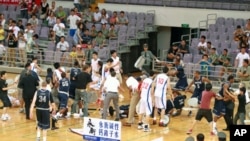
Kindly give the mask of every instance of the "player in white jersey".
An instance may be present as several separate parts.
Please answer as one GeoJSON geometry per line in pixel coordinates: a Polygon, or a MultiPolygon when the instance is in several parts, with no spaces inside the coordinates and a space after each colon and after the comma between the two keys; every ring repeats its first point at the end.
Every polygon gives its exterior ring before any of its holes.
{"type": "Polygon", "coordinates": [[[150,131],[149,124],[149,119],[151,114],[153,110],[154,98],[154,94],[152,90],[152,85],[154,76],[154,72],[152,71],[150,72],[150,76],[149,78],[145,78],[142,83],[141,88],[141,97],[139,109],[139,118],[138,129],[142,129],[146,132],[150,131]],[[142,122],[142,118],[145,114],[146,116],[146,120],[144,121],[145,123],[142,122]]]}
{"type": "Polygon", "coordinates": [[[172,95],[172,92],[170,84],[170,79],[167,75],[168,71],[168,68],[166,67],[163,68],[163,73],[158,74],[155,79],[152,85],[152,88],[154,92],[155,106],[154,104],[155,109],[154,110],[154,114],[153,125],[155,125],[156,124],[157,114],[158,109],[161,109],[161,116],[159,126],[163,126],[163,120],[165,115],[166,105],[167,98],[166,97],[167,89],[169,90],[172,95]]]}
{"type": "Polygon", "coordinates": [[[98,57],[98,53],[97,52],[93,52],[92,55],[91,63],[92,73],[92,80],[94,81],[97,73],[98,74],[99,74],[99,70],[98,61],[100,61],[100,59],[98,57]]]}
{"type": "Polygon", "coordinates": [[[37,62],[37,58],[35,57],[32,58],[32,63],[30,64],[31,66],[31,70],[37,73],[37,75],[43,70],[38,66],[37,62]]]}
{"type": "Polygon", "coordinates": [[[121,85],[122,83],[121,68],[121,63],[120,59],[117,55],[117,52],[115,50],[111,50],[111,57],[113,60],[112,66],[114,69],[116,73],[116,76],[120,83],[121,85]]]}

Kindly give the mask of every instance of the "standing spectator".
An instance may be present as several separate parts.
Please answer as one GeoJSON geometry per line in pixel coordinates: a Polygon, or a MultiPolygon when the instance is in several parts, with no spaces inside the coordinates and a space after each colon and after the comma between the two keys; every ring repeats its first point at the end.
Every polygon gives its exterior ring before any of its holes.
{"type": "Polygon", "coordinates": [[[20,60],[23,66],[25,65],[26,61],[26,50],[27,36],[24,36],[23,32],[19,32],[18,35],[18,44],[19,54],[20,60]]]}
{"type": "Polygon", "coordinates": [[[48,16],[46,20],[48,21],[48,25],[49,27],[53,27],[56,23],[56,18],[54,12],[51,12],[49,16],[48,16]]]}
{"type": "Polygon", "coordinates": [[[35,0],[32,0],[32,6],[28,13],[30,16],[31,18],[32,15],[36,15],[37,17],[38,13],[38,10],[39,12],[38,7],[36,4],[35,0]]]}
{"type": "Polygon", "coordinates": [[[233,35],[234,41],[239,41],[242,36],[244,35],[244,31],[239,24],[236,28],[236,29],[233,34],[234,36],[233,35]]]}
{"type": "Polygon", "coordinates": [[[246,88],[249,89],[250,87],[249,80],[250,82],[250,70],[249,61],[248,59],[244,59],[243,62],[243,63],[242,67],[238,68],[237,73],[236,73],[238,78],[242,81],[241,82],[245,83],[246,84],[246,88]]]}
{"type": "Polygon", "coordinates": [[[142,67],[143,70],[147,72],[145,73],[149,73],[151,69],[151,65],[154,58],[155,59],[157,60],[157,58],[153,55],[151,51],[148,50],[148,44],[144,44],[143,47],[144,51],[141,52],[141,57],[142,55],[145,59],[144,65],[142,67]]]}
{"type": "Polygon", "coordinates": [[[106,13],[106,9],[102,9],[101,12],[101,23],[103,24],[107,24],[108,22],[109,16],[107,12],[106,13]]]}
{"type": "Polygon", "coordinates": [[[58,10],[56,14],[56,16],[59,20],[60,19],[61,22],[64,23],[65,23],[65,19],[67,15],[66,14],[66,13],[63,8],[62,6],[59,6],[58,10]]]}
{"type": "Polygon", "coordinates": [[[84,26],[82,22],[80,22],[77,24],[77,28],[73,37],[74,43],[77,44],[82,44],[83,42],[82,35],[83,37],[84,31],[84,26]]]}
{"type": "Polygon", "coordinates": [[[48,5],[47,0],[42,0],[41,5],[41,14],[40,19],[44,20],[45,18],[46,20],[49,10],[49,3],[48,5]]]}
{"type": "Polygon", "coordinates": [[[227,59],[228,57],[229,59],[228,50],[227,49],[223,49],[222,53],[219,57],[218,59],[219,63],[219,65],[223,65],[227,59]]]}
{"type": "Polygon", "coordinates": [[[57,17],[56,23],[53,28],[53,32],[54,30],[56,34],[56,45],[60,40],[61,36],[64,36],[64,32],[65,26],[62,22],[61,24],[61,20],[58,18],[57,17]]]}
{"type": "Polygon", "coordinates": [[[11,23],[11,26],[9,26],[9,30],[12,30],[16,38],[18,37],[18,33],[20,30],[20,28],[16,25],[16,21],[14,19],[11,23]]]}
{"type": "MultiPolygon", "coordinates": [[[[248,118],[249,120],[250,118],[250,96],[247,89],[246,90],[246,91],[244,95],[245,95],[245,99],[246,99],[245,103],[247,103],[245,105],[246,115],[248,118]]],[[[245,83],[240,83],[239,85],[239,89],[244,87],[246,88],[245,85],[245,83]]],[[[239,90],[235,92],[236,95],[240,93],[240,91],[239,90]]]]}
{"type": "Polygon", "coordinates": [[[26,119],[30,120],[29,114],[30,116],[30,108],[32,100],[37,89],[37,86],[39,86],[37,79],[36,79],[31,75],[31,71],[27,71],[26,74],[26,76],[21,80],[20,85],[23,89],[23,98],[25,103],[25,107],[26,119]]]}
{"type": "Polygon", "coordinates": [[[6,53],[6,49],[3,44],[3,40],[2,43],[0,40],[0,64],[1,66],[4,62],[3,63],[3,58],[4,58],[6,53]]]}
{"type": "Polygon", "coordinates": [[[13,32],[14,31],[10,30],[6,39],[8,46],[8,50],[7,48],[8,54],[8,59],[9,67],[14,66],[14,67],[16,66],[15,61],[16,63],[16,53],[17,43],[17,39],[13,33],[13,32]]]}
{"type": "Polygon", "coordinates": [[[99,7],[95,7],[95,11],[93,15],[93,22],[95,23],[99,23],[101,20],[102,15],[101,14],[99,10],[99,7]]]}
{"type": "Polygon", "coordinates": [[[92,45],[90,44],[92,43],[88,43],[87,47],[88,47],[85,51],[85,63],[89,65],[91,64],[91,61],[93,52],[95,52],[95,50],[94,50],[92,45]]]}
{"type": "Polygon", "coordinates": [[[71,11],[70,16],[68,16],[67,20],[69,23],[69,28],[70,26],[69,33],[72,38],[73,37],[76,31],[78,22],[82,19],[76,15],[75,16],[75,12],[72,8],[71,11]]]}
{"type": "Polygon", "coordinates": [[[183,54],[181,55],[184,56],[184,54],[188,54],[189,52],[189,47],[186,43],[186,40],[182,40],[178,48],[179,49],[178,52],[183,54]]]}
{"type": "Polygon", "coordinates": [[[223,64],[222,66],[223,66],[220,71],[220,76],[219,74],[220,78],[219,76],[220,80],[219,78],[220,81],[223,77],[224,79],[226,75],[226,77],[230,75],[231,75],[234,70],[232,64],[230,62],[231,59],[230,58],[226,58],[226,59],[223,64]]]}
{"type": "Polygon", "coordinates": [[[240,47],[245,47],[246,48],[246,52],[248,52],[249,47],[248,38],[246,34],[243,34],[239,40],[239,44],[238,48],[240,49],[240,47]]]}
{"type": "Polygon", "coordinates": [[[20,7],[21,6],[20,10],[21,14],[20,12],[21,16],[20,14],[21,18],[29,19],[28,18],[28,5],[26,1],[27,0],[21,0],[19,3],[20,7]]]}
{"type": "Polygon", "coordinates": [[[117,22],[117,12],[115,10],[110,18],[109,23],[115,25],[117,22]]]}
{"type": "Polygon", "coordinates": [[[111,100],[113,100],[113,104],[115,108],[116,114],[116,116],[115,121],[119,121],[120,117],[119,110],[118,101],[119,103],[119,98],[118,89],[122,90],[123,92],[123,90],[120,86],[120,84],[116,77],[116,75],[115,71],[112,71],[111,73],[111,77],[108,77],[104,83],[103,88],[104,92],[105,90],[106,96],[104,100],[103,116],[101,117],[104,119],[106,119],[107,115],[107,111],[110,104],[111,100]]]}
{"type": "Polygon", "coordinates": [[[5,32],[3,27],[0,23],[0,42],[2,42],[3,43],[5,39],[5,32]]]}
{"type": "Polygon", "coordinates": [[[235,61],[235,67],[238,68],[242,67],[243,65],[243,60],[246,59],[250,60],[249,54],[247,53],[246,52],[246,48],[245,47],[241,47],[241,49],[239,53],[237,55],[235,61]]]}
{"type": "Polygon", "coordinates": [[[32,26],[34,30],[37,26],[38,26],[39,22],[37,17],[35,16],[37,15],[32,15],[32,17],[28,20],[28,24],[29,22],[32,26]]]}
{"type": "Polygon", "coordinates": [[[128,22],[128,18],[123,14],[125,14],[124,11],[121,11],[119,16],[117,18],[117,23],[120,25],[127,25],[129,21],[128,22]]]}
{"type": "Polygon", "coordinates": [[[52,1],[51,3],[51,7],[49,7],[48,16],[52,14],[50,13],[55,13],[56,11],[56,5],[55,1],[52,1]]]}
{"type": "Polygon", "coordinates": [[[60,42],[58,42],[56,47],[57,49],[57,51],[66,52],[69,50],[69,45],[67,41],[65,41],[65,37],[63,36],[61,36],[60,42]]]}
{"type": "Polygon", "coordinates": [[[240,125],[245,125],[246,108],[246,99],[245,92],[246,94],[246,89],[245,87],[241,87],[239,91],[238,98],[239,103],[237,111],[233,119],[233,124],[236,125],[237,125],[237,121],[240,120],[240,125]]]}
{"type": "Polygon", "coordinates": [[[93,16],[93,13],[91,9],[93,8],[90,6],[88,8],[84,10],[83,15],[83,20],[88,22],[92,22],[93,18],[92,20],[93,16]]]}
{"type": "Polygon", "coordinates": [[[115,29],[114,24],[111,24],[110,27],[108,35],[109,38],[116,38],[117,36],[117,31],[115,29]]]}
{"type": "MultiPolygon", "coordinates": [[[[88,104],[89,102],[88,93],[86,89],[88,85],[91,85],[93,83],[91,77],[90,73],[91,69],[92,68],[88,65],[84,65],[82,68],[83,70],[84,71],[80,73],[75,77],[76,81],[76,86],[75,97],[74,106],[72,107],[76,107],[76,104],[79,102],[83,101],[83,107],[84,105],[83,111],[84,117],[88,117],[88,104]]],[[[75,111],[77,110],[73,109],[71,110],[75,111]]],[[[83,109],[79,109],[80,111],[83,109]]]]}
{"type": "Polygon", "coordinates": [[[201,36],[200,41],[198,44],[197,48],[198,48],[200,54],[205,54],[207,50],[207,47],[206,36],[202,35],[204,36],[201,36]]]}
{"type": "Polygon", "coordinates": [[[1,118],[3,121],[8,120],[10,120],[10,117],[7,112],[8,108],[10,108],[12,106],[10,100],[8,96],[8,90],[14,88],[15,85],[8,86],[7,81],[6,83],[7,75],[6,71],[1,71],[0,74],[0,98],[3,104],[3,112],[1,118]]]}

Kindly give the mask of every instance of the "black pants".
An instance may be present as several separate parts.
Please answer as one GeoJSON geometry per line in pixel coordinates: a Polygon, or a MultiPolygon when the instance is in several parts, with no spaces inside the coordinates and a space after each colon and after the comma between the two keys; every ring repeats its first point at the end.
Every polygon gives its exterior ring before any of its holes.
{"type": "Polygon", "coordinates": [[[26,119],[29,119],[30,111],[30,107],[32,102],[32,98],[24,98],[25,105],[26,119]]]}
{"type": "Polygon", "coordinates": [[[226,108],[226,112],[224,116],[224,119],[226,123],[227,127],[225,128],[229,129],[232,124],[233,126],[233,114],[235,105],[233,101],[227,101],[229,102],[225,102],[226,108]]]}

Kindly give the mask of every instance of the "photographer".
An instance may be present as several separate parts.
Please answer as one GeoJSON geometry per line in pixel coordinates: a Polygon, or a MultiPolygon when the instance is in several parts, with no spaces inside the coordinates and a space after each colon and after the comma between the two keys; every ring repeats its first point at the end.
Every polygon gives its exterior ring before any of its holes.
{"type": "Polygon", "coordinates": [[[9,67],[14,66],[15,68],[15,58],[17,46],[17,39],[15,35],[13,34],[13,30],[9,30],[8,35],[6,39],[7,45],[8,43],[8,50],[7,48],[8,55],[8,59],[9,67]]]}

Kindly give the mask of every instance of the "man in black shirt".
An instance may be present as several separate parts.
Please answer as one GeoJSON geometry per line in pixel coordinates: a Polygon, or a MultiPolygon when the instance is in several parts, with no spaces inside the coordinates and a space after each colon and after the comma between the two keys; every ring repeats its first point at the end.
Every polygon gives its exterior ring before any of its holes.
{"type": "MultiPolygon", "coordinates": [[[[82,98],[83,102],[84,108],[83,111],[84,117],[87,117],[88,115],[88,104],[89,100],[88,95],[86,89],[88,85],[92,82],[91,75],[90,76],[91,67],[88,65],[84,65],[83,68],[83,72],[79,73],[75,78],[76,89],[75,94],[75,100],[73,105],[72,110],[75,111],[76,105],[82,98]]],[[[82,108],[79,108],[80,114],[81,112],[82,108]]]]}
{"type": "Polygon", "coordinates": [[[29,116],[30,113],[29,113],[32,100],[37,89],[38,84],[39,86],[37,79],[33,77],[31,73],[32,73],[32,72],[28,70],[25,77],[21,80],[20,84],[20,87],[24,88],[23,89],[23,98],[25,103],[25,107],[26,119],[30,119],[29,116]]]}
{"type": "Polygon", "coordinates": [[[241,87],[240,90],[240,92],[238,96],[237,95],[239,103],[237,112],[233,120],[233,124],[234,124],[236,125],[238,120],[240,119],[240,124],[242,125],[246,124],[244,122],[246,114],[246,110],[245,107],[246,103],[246,99],[245,92],[246,94],[246,89],[245,87],[241,87]]]}
{"type": "Polygon", "coordinates": [[[2,71],[1,73],[0,71],[0,78],[1,76],[0,81],[0,98],[3,104],[3,113],[1,117],[1,119],[5,121],[5,120],[9,120],[10,118],[11,117],[7,114],[7,110],[10,106],[11,108],[11,103],[9,98],[8,97],[7,91],[12,88],[13,88],[14,85],[10,86],[8,86],[8,83],[7,85],[6,80],[7,76],[6,71],[2,71]]]}

